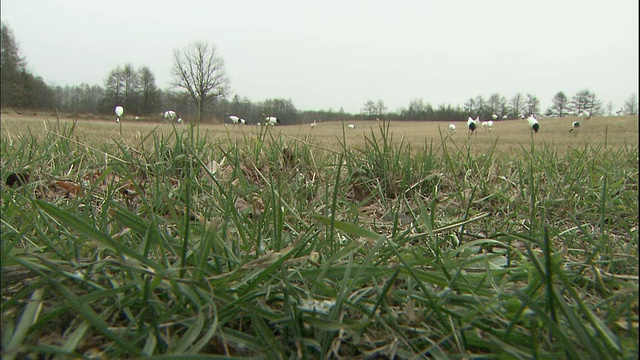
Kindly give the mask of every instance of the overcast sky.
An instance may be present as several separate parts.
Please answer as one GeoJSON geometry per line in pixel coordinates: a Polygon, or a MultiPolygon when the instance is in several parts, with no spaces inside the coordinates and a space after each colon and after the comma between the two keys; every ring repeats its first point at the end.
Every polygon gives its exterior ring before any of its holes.
{"type": "Polygon", "coordinates": [[[107,74],[116,67],[131,63],[136,69],[146,65],[154,74],[159,88],[168,89],[174,52],[198,40],[214,43],[223,59],[231,84],[231,92],[258,102],[272,97],[290,99],[299,110],[341,109],[357,114],[367,100],[382,100],[391,112],[406,107],[412,99],[420,98],[434,106],[442,104],[461,105],[469,98],[499,93],[509,99],[517,93],[536,95],[540,100],[544,111],[551,103],[552,97],[561,90],[570,97],[580,90],[589,89],[606,105],[611,101],[618,109],[630,95],[638,92],[638,0],[577,0],[485,1],[479,0],[439,1],[421,0],[369,1],[233,0],[215,1],[124,0],[94,1],[82,0],[1,0],[1,20],[11,28],[30,71],[54,85],[103,85],[107,74]]]}

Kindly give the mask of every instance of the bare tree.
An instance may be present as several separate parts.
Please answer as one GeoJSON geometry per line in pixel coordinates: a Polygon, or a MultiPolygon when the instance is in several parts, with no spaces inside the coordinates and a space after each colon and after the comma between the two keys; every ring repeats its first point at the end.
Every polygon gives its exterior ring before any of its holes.
{"type": "Polygon", "coordinates": [[[501,118],[503,118],[503,116],[507,116],[508,117],[509,112],[509,108],[508,104],[507,99],[506,97],[501,97],[500,110],[500,115],[502,115],[501,118]]]}
{"type": "Polygon", "coordinates": [[[606,106],[606,115],[608,116],[612,116],[614,107],[613,102],[609,101],[607,105],[606,106]]]}
{"type": "Polygon", "coordinates": [[[198,124],[202,121],[205,105],[210,101],[218,97],[223,97],[227,94],[230,82],[225,70],[223,57],[219,56],[216,45],[198,41],[196,41],[183,49],[174,51],[174,64],[172,72],[174,79],[173,85],[179,88],[186,90],[196,106],[198,113],[198,124]]]}
{"type": "Polygon", "coordinates": [[[636,94],[634,93],[625,101],[623,109],[624,114],[629,115],[636,115],[638,112],[638,99],[636,94]]]}
{"type": "Polygon", "coordinates": [[[464,107],[465,111],[469,113],[470,116],[472,112],[473,112],[476,106],[475,100],[474,98],[470,98],[465,102],[464,107]]]}
{"type": "Polygon", "coordinates": [[[364,115],[371,119],[372,118],[377,114],[377,104],[372,100],[368,100],[364,105],[362,109],[361,110],[362,115],[364,115]]]}
{"type": "Polygon", "coordinates": [[[523,115],[524,99],[522,93],[518,93],[512,98],[511,99],[509,104],[512,112],[513,117],[519,117],[523,115]]]}
{"type": "Polygon", "coordinates": [[[503,103],[507,102],[506,101],[499,93],[494,93],[492,94],[491,94],[487,102],[487,109],[485,110],[489,111],[485,114],[490,116],[501,112],[503,103]]]}
{"type": "Polygon", "coordinates": [[[540,112],[540,101],[537,97],[533,95],[528,93],[526,96],[525,103],[525,108],[528,115],[532,115],[541,113],[540,112]]]}
{"type": "Polygon", "coordinates": [[[384,103],[381,99],[376,103],[376,107],[377,115],[380,117],[382,117],[387,108],[384,104],[384,103]]]}
{"type": "Polygon", "coordinates": [[[482,95],[478,95],[475,99],[475,104],[477,108],[476,114],[479,115],[480,115],[485,108],[487,104],[487,102],[482,95]]]}

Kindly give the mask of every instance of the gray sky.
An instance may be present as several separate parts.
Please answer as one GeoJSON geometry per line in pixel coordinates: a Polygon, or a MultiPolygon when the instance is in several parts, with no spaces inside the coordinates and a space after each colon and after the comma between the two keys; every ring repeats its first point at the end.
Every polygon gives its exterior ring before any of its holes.
{"type": "Polygon", "coordinates": [[[154,74],[159,88],[168,89],[174,50],[181,49],[197,40],[214,43],[223,59],[232,85],[231,93],[257,101],[273,98],[291,99],[299,110],[341,109],[356,114],[367,100],[383,100],[389,111],[396,111],[418,97],[435,106],[442,104],[463,105],[467,99],[481,95],[486,98],[497,92],[509,99],[519,92],[538,96],[545,111],[556,92],[563,91],[569,98],[582,89],[590,89],[606,105],[611,101],[617,109],[633,93],[638,93],[638,0],[429,1],[425,0],[366,1],[234,0],[216,1],[121,0],[99,1],[83,0],[1,0],[1,18],[12,30],[30,70],[51,85],[104,85],[104,79],[113,68],[130,63],[136,68],[147,65],[154,74]]]}

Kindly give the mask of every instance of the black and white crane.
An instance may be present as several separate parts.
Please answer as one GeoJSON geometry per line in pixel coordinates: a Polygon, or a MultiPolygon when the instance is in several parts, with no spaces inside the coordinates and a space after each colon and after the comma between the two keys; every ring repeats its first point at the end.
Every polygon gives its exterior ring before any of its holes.
{"type": "Polygon", "coordinates": [[[538,120],[537,121],[533,115],[529,115],[527,118],[527,121],[531,130],[532,131],[536,133],[539,131],[540,126],[538,120]]]}

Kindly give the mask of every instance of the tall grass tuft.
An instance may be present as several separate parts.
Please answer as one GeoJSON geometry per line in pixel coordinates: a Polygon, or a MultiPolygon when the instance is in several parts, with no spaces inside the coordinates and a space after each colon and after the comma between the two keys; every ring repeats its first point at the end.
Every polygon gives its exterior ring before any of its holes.
{"type": "Polygon", "coordinates": [[[212,141],[207,132],[195,127],[174,127],[167,133],[154,128],[136,137],[118,136],[103,144],[88,144],[74,124],[47,123],[44,135],[35,132],[1,137],[2,213],[2,358],[184,358],[208,356],[227,358],[635,358],[638,354],[638,152],[637,147],[607,148],[586,142],[561,153],[551,144],[531,141],[507,154],[499,152],[500,138],[485,148],[440,134],[440,142],[425,140],[422,147],[395,137],[388,121],[363,131],[364,142],[352,145],[353,135],[343,130],[332,148],[307,135],[285,136],[275,126],[228,130],[212,141]],[[9,186],[3,181],[11,174],[29,172],[29,181],[9,186]]]}

